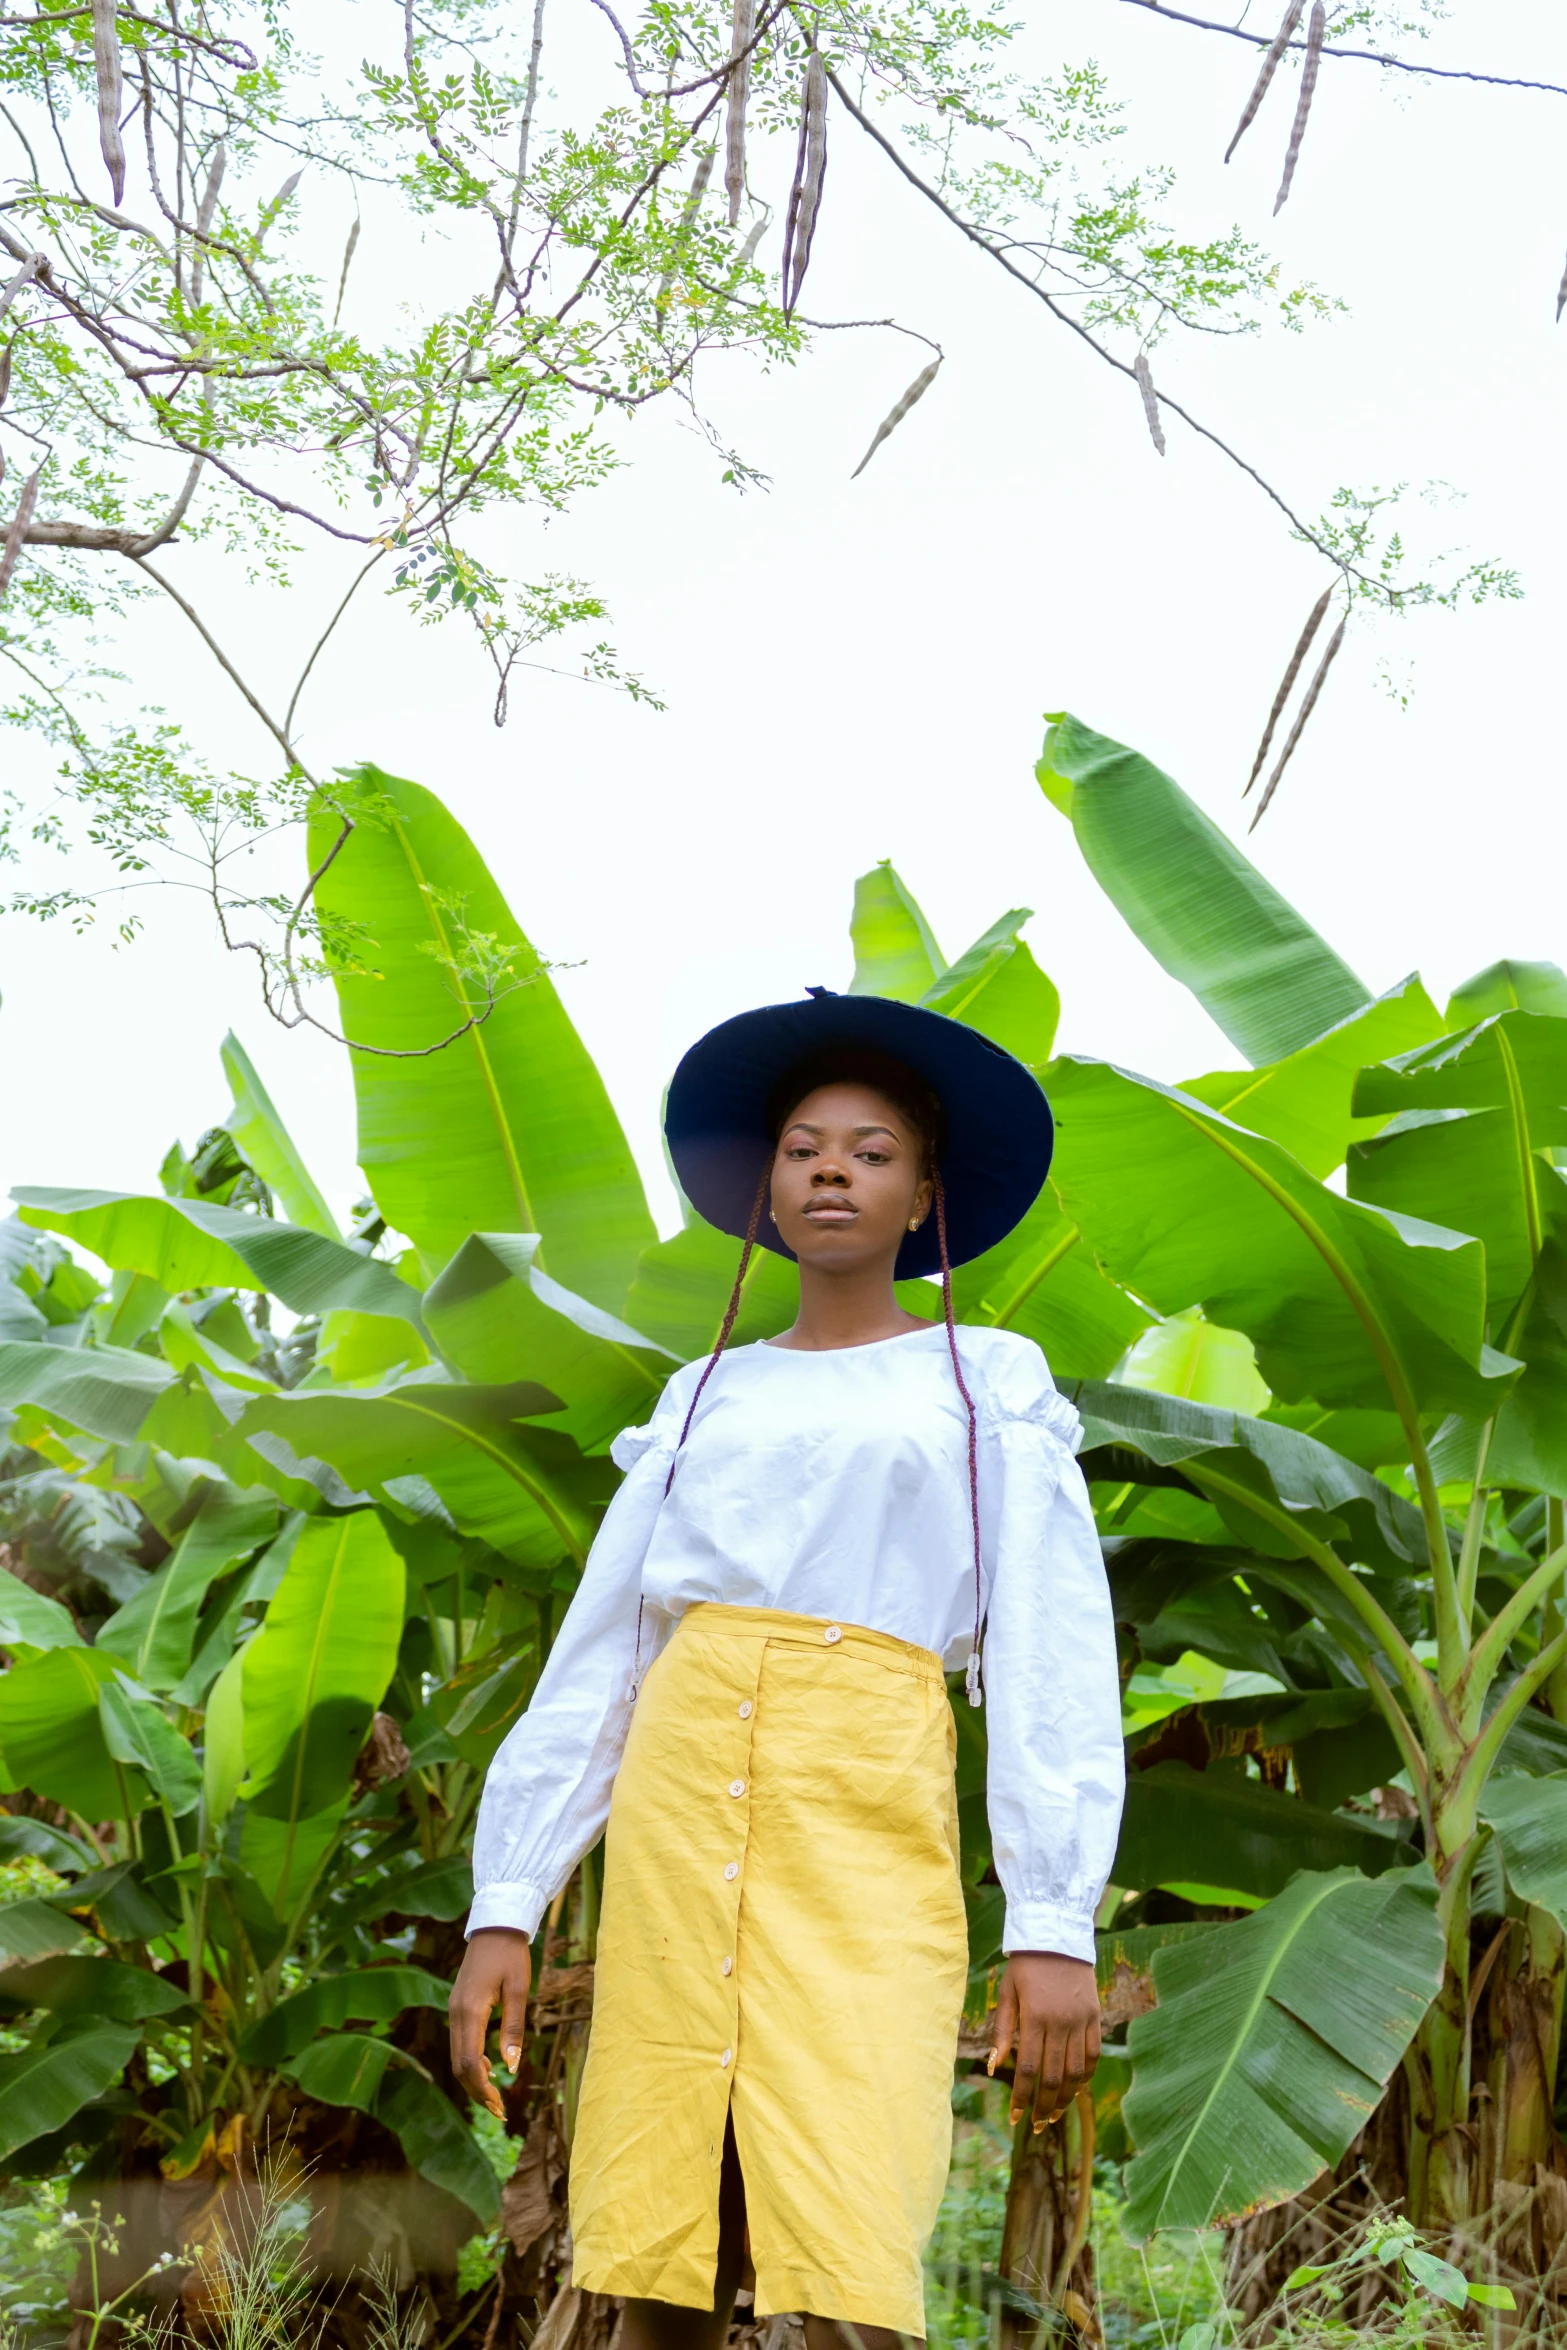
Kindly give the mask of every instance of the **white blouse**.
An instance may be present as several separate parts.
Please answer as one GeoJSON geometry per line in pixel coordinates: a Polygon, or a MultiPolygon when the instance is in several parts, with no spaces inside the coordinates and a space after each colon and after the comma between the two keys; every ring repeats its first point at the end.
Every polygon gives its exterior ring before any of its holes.
{"type": "MultiPolygon", "coordinates": [[[[940,1654],[949,1671],[963,1668],[973,1647],[974,1585],[965,1416],[942,1323],[854,1348],[809,1352],[759,1343],[726,1352],[707,1383],[666,1500],[665,1484],[702,1361],[672,1376],[649,1424],[618,1437],[612,1456],[627,1473],[609,1508],[530,1705],[494,1757],[482,1796],[474,1847],[475,1897],[467,1928],[510,1927],[533,1935],[552,1897],[603,1830],[630,1716],[639,1598],[645,1603],[640,1657],[644,1672],[686,1608],[701,1601],[775,1609],[877,1629],[940,1654]]],[[[982,1562],[988,1625],[982,1648],[989,1749],[987,1797],[995,1865],[1006,1895],[1005,1947],[1094,1959],[1093,1919],[1116,1849],[1125,1781],[1111,1603],[1085,1484],[1073,1456],[1081,1428],[1034,1343],[1004,1330],[962,1326],[957,1343],[977,1415],[982,1562]]]]}

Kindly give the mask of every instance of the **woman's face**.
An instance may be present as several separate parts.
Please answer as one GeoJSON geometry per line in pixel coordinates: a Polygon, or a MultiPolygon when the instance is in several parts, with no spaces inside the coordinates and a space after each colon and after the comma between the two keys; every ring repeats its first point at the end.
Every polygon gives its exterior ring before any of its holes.
{"type": "Polygon", "coordinates": [[[893,1103],[868,1085],[845,1081],[826,1084],[809,1093],[794,1108],[779,1138],[772,1174],[771,1203],[780,1234],[803,1264],[824,1270],[859,1270],[883,1258],[890,1267],[913,1219],[922,1221],[930,1210],[933,1187],[923,1171],[924,1150],[920,1137],[893,1103]]]}

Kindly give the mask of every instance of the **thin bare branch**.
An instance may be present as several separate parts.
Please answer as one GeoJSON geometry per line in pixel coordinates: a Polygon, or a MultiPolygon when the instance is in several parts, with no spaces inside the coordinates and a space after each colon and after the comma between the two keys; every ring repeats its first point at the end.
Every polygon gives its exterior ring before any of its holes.
{"type": "Polygon", "coordinates": [[[298,758],[287,736],[222,649],[191,604],[156,567],[132,550],[126,550],[132,560],[182,611],[248,705],[282,750],[290,766],[313,786],[320,789],[318,781],[298,758]]]}
{"type": "MultiPolygon", "coordinates": [[[[1567,97],[1567,86],[1540,80],[1437,66],[1418,60],[1400,58],[1389,53],[1324,44],[1322,54],[1333,59],[1365,63],[1422,77],[1525,90],[1567,97]]],[[[1135,5],[1164,20],[1242,40],[1255,48],[1267,48],[1269,38],[1238,25],[1206,19],[1163,5],[1163,0],[1124,0],[1124,4],[1135,5]]],[[[1291,41],[1288,46],[1301,49],[1305,44],[1291,41]]]]}
{"type": "MultiPolygon", "coordinates": [[[[970,242],[994,261],[1046,307],[1057,321],[1071,330],[1102,362],[1136,382],[1135,368],[1115,356],[1057,298],[1020,268],[980,230],[953,209],[933,186],[923,179],[854,101],[837,75],[828,69],[828,80],[848,113],[889,158],[904,177],[970,242]]],[[[1354,577],[1375,595],[1387,597],[1383,583],[1349,562],[1293,510],[1281,493],[1239,452],[1167,394],[1160,393],[1161,408],[1175,415],[1249,477],[1291,524],[1303,541],[1312,545],[1347,578],[1354,577]]]]}

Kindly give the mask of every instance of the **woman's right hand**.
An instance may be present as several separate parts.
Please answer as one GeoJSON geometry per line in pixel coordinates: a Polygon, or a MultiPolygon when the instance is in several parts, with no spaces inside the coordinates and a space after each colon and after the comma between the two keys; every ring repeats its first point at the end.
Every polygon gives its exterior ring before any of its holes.
{"type": "Polygon", "coordinates": [[[500,2093],[491,2080],[491,2065],[484,2049],[492,2011],[499,2005],[502,2060],[514,2074],[518,2069],[526,2026],[526,2011],[531,1972],[531,1947],[528,1935],[513,1929],[484,1928],[470,1936],[449,2002],[452,2068],[461,2084],[497,2118],[505,2119],[500,2093]]]}

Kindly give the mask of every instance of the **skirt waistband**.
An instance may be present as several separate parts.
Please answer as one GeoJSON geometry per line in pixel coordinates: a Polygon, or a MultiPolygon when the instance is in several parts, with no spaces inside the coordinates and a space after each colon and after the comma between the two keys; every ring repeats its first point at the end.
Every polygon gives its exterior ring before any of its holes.
{"type": "Polygon", "coordinates": [[[887,1668],[944,1688],[945,1673],[941,1658],[928,1649],[877,1630],[825,1618],[717,1602],[697,1602],[683,1612],[676,1629],[687,1625],[702,1631],[783,1643],[817,1651],[858,1654],[887,1668]]]}

